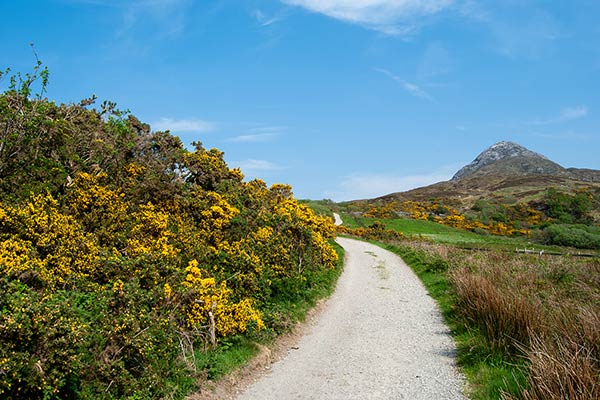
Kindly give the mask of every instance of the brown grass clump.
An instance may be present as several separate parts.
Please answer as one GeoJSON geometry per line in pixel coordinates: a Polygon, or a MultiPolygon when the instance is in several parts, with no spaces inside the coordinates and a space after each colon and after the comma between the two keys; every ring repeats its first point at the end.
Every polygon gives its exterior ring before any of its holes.
{"type": "Polygon", "coordinates": [[[499,289],[486,277],[465,273],[465,269],[457,269],[452,272],[451,278],[458,295],[458,307],[463,317],[483,331],[492,349],[503,351],[512,354],[516,352],[518,346],[528,344],[530,340],[530,332],[541,332],[543,328],[542,310],[539,302],[534,299],[529,299],[519,294],[503,292],[499,289]]]}
{"type": "MultiPolygon", "coordinates": [[[[448,276],[456,296],[455,312],[470,326],[478,329],[483,335],[492,350],[502,352],[515,361],[524,360],[526,381],[519,396],[504,394],[504,398],[529,400],[540,399],[600,399],[600,260],[564,257],[521,255],[498,251],[482,252],[472,252],[447,247],[431,246],[426,252],[444,258],[450,266],[448,276]]],[[[427,244],[419,243],[420,250],[427,244]]]]}
{"type": "Polygon", "coordinates": [[[550,341],[534,336],[530,348],[526,350],[526,355],[529,362],[528,375],[529,388],[522,391],[522,398],[527,400],[540,399],[565,399],[594,400],[600,398],[600,388],[598,370],[598,360],[587,347],[569,337],[554,341],[550,341]]]}

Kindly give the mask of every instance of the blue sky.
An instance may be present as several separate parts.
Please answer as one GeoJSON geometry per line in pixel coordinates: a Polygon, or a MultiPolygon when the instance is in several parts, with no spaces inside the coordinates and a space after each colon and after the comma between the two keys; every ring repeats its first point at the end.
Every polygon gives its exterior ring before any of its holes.
{"type": "Polygon", "coordinates": [[[248,178],[260,177],[269,183],[291,183],[298,198],[346,200],[373,197],[445,180],[495,142],[511,139],[565,166],[600,169],[600,2],[596,0],[551,1],[391,0],[34,0],[1,2],[0,67],[27,72],[35,62],[28,44],[32,41],[40,58],[51,69],[48,97],[59,102],[76,102],[93,94],[117,103],[157,130],[169,129],[187,144],[197,140],[223,151],[230,166],[240,166],[248,178]]]}

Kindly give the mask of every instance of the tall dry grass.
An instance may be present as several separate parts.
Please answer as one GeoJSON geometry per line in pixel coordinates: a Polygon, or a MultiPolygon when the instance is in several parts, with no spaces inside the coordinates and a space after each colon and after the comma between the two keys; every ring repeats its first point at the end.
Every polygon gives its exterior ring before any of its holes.
{"type": "Polygon", "coordinates": [[[452,271],[452,282],[457,294],[457,308],[462,316],[468,320],[470,324],[477,326],[484,334],[489,344],[492,349],[512,354],[522,345],[527,345],[530,341],[530,332],[542,332],[544,328],[541,306],[537,300],[528,298],[518,293],[508,296],[494,285],[488,278],[474,274],[467,273],[464,268],[452,271]]]}
{"type": "Polygon", "coordinates": [[[504,398],[529,400],[540,399],[600,399],[600,260],[547,256],[520,255],[498,251],[474,252],[419,243],[414,245],[448,261],[450,267],[448,275],[456,294],[456,312],[468,325],[476,328],[483,333],[491,349],[502,352],[515,360],[524,359],[526,382],[518,396],[505,394],[504,398]]]}

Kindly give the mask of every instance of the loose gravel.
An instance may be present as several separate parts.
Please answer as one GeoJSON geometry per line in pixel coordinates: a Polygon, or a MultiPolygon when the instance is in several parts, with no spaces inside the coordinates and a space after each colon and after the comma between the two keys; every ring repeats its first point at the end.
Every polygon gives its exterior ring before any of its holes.
{"type": "Polygon", "coordinates": [[[258,380],[239,396],[239,400],[327,399],[463,399],[464,380],[455,367],[455,347],[438,309],[419,280],[398,256],[372,244],[346,238],[337,238],[338,243],[346,250],[345,269],[332,296],[323,312],[306,335],[288,353],[285,358],[271,366],[272,372],[258,380]]]}

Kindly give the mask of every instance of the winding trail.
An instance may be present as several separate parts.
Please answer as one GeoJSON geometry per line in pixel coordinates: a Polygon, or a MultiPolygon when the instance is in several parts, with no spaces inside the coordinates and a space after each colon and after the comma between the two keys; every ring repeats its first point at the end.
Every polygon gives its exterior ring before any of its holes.
{"type": "Polygon", "coordinates": [[[345,271],[340,278],[335,292],[329,300],[324,311],[308,332],[284,359],[272,365],[270,374],[258,380],[239,396],[239,400],[256,399],[265,400],[298,399],[463,399],[463,379],[456,370],[454,359],[455,348],[436,305],[415,275],[399,257],[379,247],[353,239],[337,238],[338,243],[346,249],[345,271]]]}

